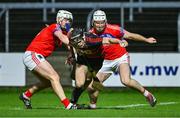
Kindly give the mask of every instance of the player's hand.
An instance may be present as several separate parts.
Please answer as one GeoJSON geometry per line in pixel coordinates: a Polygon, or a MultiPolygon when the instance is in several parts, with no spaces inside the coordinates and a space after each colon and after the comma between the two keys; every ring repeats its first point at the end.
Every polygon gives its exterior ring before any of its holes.
{"type": "Polygon", "coordinates": [[[75,60],[75,59],[72,55],[71,53],[70,53],[65,61],[65,64],[72,65],[75,60]]]}
{"type": "Polygon", "coordinates": [[[150,44],[154,43],[157,43],[157,40],[155,38],[151,37],[149,38],[147,38],[146,41],[148,43],[152,43],[150,44]]]}
{"type": "Polygon", "coordinates": [[[121,47],[127,47],[128,46],[128,42],[125,40],[120,40],[120,42],[119,43],[121,47]]]}
{"type": "Polygon", "coordinates": [[[80,48],[86,48],[87,46],[85,41],[82,40],[78,42],[77,47],[80,48]]]}
{"type": "Polygon", "coordinates": [[[65,64],[72,65],[75,60],[73,57],[69,57],[65,60],[65,64]]]}
{"type": "Polygon", "coordinates": [[[110,40],[109,42],[110,38],[107,37],[103,37],[102,44],[110,44],[110,40]]]}
{"type": "Polygon", "coordinates": [[[70,29],[67,34],[67,37],[70,38],[72,34],[73,28],[70,28],[70,29]]]}

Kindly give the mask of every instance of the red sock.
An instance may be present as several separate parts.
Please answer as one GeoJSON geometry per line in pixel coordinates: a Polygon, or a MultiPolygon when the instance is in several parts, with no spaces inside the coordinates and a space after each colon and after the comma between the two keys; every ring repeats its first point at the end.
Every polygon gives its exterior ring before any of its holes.
{"type": "Polygon", "coordinates": [[[29,98],[31,98],[32,94],[29,90],[28,90],[24,92],[24,95],[29,98]]]}
{"type": "Polygon", "coordinates": [[[69,99],[65,98],[65,99],[61,101],[64,105],[66,108],[70,103],[69,99]]]}

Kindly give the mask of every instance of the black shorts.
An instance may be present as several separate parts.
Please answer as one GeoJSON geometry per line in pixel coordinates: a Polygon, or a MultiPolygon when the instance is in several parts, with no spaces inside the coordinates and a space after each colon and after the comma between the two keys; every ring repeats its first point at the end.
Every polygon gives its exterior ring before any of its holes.
{"type": "Polygon", "coordinates": [[[76,67],[76,63],[79,64],[88,66],[88,70],[91,72],[98,72],[99,70],[102,66],[103,60],[105,59],[101,58],[88,58],[84,56],[77,55],[77,59],[75,63],[73,64],[73,68],[71,72],[71,78],[75,80],[75,73],[76,67]]]}
{"type": "Polygon", "coordinates": [[[102,66],[103,60],[105,59],[101,58],[88,58],[82,55],[78,55],[77,58],[76,63],[88,66],[88,67],[90,71],[98,71],[102,66]]]}

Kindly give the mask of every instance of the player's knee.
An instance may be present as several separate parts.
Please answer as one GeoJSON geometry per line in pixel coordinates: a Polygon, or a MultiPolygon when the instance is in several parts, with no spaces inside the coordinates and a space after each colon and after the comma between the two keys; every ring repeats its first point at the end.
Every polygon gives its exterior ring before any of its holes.
{"type": "Polygon", "coordinates": [[[129,86],[130,82],[130,79],[128,78],[122,78],[121,81],[123,85],[128,86],[129,86]]]}
{"type": "Polygon", "coordinates": [[[84,82],[80,81],[76,81],[76,87],[78,88],[82,88],[84,86],[84,82]]]}
{"type": "Polygon", "coordinates": [[[50,81],[59,81],[60,79],[59,75],[57,74],[51,74],[50,76],[49,74],[50,81]]]}

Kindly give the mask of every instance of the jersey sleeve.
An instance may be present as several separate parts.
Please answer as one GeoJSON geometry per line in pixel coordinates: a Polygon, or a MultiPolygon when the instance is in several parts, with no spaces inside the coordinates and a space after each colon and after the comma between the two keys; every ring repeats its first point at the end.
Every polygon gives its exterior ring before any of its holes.
{"type": "Polygon", "coordinates": [[[120,36],[123,37],[124,33],[125,29],[124,31],[124,28],[120,27],[120,36]]]}
{"type": "Polygon", "coordinates": [[[57,24],[56,24],[54,29],[53,32],[59,31],[63,31],[61,29],[61,26],[57,24]]]}
{"type": "Polygon", "coordinates": [[[85,41],[87,46],[97,46],[102,44],[102,40],[104,39],[92,33],[88,32],[86,33],[85,34],[85,41]]]}
{"type": "Polygon", "coordinates": [[[114,36],[117,38],[122,39],[124,35],[124,30],[121,26],[120,28],[120,25],[114,24],[113,25],[109,24],[107,25],[108,27],[108,32],[109,32],[114,36]]]}

